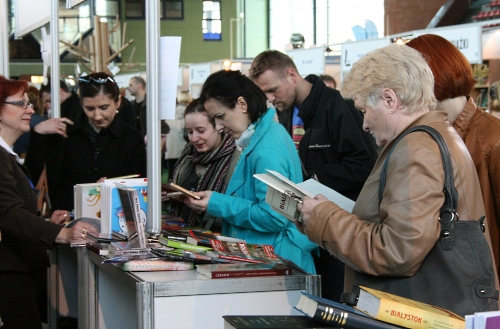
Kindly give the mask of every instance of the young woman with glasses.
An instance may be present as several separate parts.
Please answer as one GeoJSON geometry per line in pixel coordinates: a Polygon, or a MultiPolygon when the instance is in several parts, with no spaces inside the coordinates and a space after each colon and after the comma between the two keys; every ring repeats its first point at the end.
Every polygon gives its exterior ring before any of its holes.
{"type": "Polygon", "coordinates": [[[79,95],[81,99],[83,110],[76,118],[74,124],[67,125],[63,118],[60,123],[61,131],[65,131],[66,135],[48,134],[40,125],[36,126],[32,135],[25,162],[26,166],[34,173],[40,173],[46,164],[49,193],[53,209],[73,210],[74,206],[73,193],[73,185],[81,183],[97,182],[105,177],[112,177],[137,174],[145,178],[147,173],[146,160],[146,153],[144,141],[139,131],[125,124],[117,115],[121,100],[118,86],[111,76],[104,73],[94,73],[79,79],[79,95]]]}
{"type": "Polygon", "coordinates": [[[46,294],[46,274],[49,263],[46,250],[58,243],[68,243],[82,238],[83,232],[97,233],[95,228],[87,223],[78,223],[70,229],[57,224],[69,217],[67,211],[59,210],[53,212],[50,222],[37,215],[37,197],[28,172],[20,162],[17,154],[13,152],[12,145],[22,134],[30,130],[31,117],[34,111],[27,97],[28,85],[26,81],[9,80],[0,75],[0,236],[0,317],[3,324],[2,328],[42,328],[41,323],[47,317],[46,294]]]}

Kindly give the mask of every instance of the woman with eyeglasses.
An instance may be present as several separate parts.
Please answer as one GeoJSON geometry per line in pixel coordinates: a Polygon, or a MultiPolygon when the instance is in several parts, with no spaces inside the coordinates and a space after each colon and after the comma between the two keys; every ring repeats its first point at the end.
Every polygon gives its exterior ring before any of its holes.
{"type": "Polygon", "coordinates": [[[66,136],[48,133],[37,125],[31,138],[25,162],[30,171],[41,173],[43,164],[46,165],[49,194],[53,209],[74,210],[73,189],[74,184],[97,182],[103,178],[137,174],[145,178],[147,174],[146,159],[146,152],[143,138],[138,130],[125,124],[117,114],[121,99],[118,86],[111,76],[105,73],[94,73],[79,79],[79,95],[81,99],[83,110],[76,118],[73,125],[66,125],[62,118],[59,126],[66,136]]]}
{"type": "Polygon", "coordinates": [[[54,211],[49,222],[37,215],[37,197],[27,170],[19,161],[19,156],[11,150],[14,143],[23,133],[30,131],[30,120],[34,111],[27,98],[28,82],[9,80],[0,75],[0,241],[0,318],[4,328],[42,328],[41,323],[47,317],[46,298],[46,269],[49,265],[46,249],[61,243],[67,243],[81,239],[83,232],[97,233],[96,229],[88,223],[79,223],[69,229],[57,224],[68,218],[68,211],[54,211]]]}

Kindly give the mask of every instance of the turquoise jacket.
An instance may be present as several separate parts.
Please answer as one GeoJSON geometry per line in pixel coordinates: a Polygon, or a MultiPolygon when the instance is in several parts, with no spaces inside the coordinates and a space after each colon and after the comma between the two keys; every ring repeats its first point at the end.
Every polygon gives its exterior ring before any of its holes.
{"type": "Polygon", "coordinates": [[[223,234],[230,237],[241,238],[252,244],[265,244],[272,245],[277,254],[292,261],[309,273],[316,273],[311,252],[318,247],[296,229],[294,224],[283,216],[272,210],[265,200],[267,185],[252,176],[256,174],[267,173],[266,169],[277,171],[292,181],[297,183],[302,181],[302,175],[300,162],[296,148],[290,136],[282,125],[276,122],[274,118],[276,113],[274,109],[268,109],[256,124],[255,131],[247,147],[243,150],[224,194],[213,192],[208,204],[207,211],[212,216],[223,218],[223,234]]]}

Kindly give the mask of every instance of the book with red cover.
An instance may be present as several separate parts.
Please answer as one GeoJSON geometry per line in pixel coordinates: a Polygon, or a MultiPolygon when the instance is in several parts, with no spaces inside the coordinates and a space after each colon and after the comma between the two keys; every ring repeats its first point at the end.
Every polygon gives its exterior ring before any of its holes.
{"type": "Polygon", "coordinates": [[[213,251],[206,252],[209,256],[243,262],[256,263],[281,263],[281,261],[274,252],[274,248],[270,245],[248,244],[245,242],[238,242],[224,241],[212,239],[210,241],[213,251]]]}
{"type": "Polygon", "coordinates": [[[238,264],[208,264],[196,265],[197,272],[207,277],[212,279],[235,278],[249,277],[268,276],[291,275],[293,270],[280,264],[250,264],[240,263],[238,264]]]}

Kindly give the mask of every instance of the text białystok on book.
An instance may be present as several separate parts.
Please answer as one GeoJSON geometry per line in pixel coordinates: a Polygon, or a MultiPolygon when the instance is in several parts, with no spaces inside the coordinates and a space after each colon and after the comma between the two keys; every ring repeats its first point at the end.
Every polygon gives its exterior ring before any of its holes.
{"type": "Polygon", "coordinates": [[[265,202],[270,205],[272,209],[281,214],[290,220],[295,222],[299,218],[300,214],[297,210],[297,204],[302,202],[303,196],[313,197],[318,194],[321,194],[338,205],[346,211],[351,212],[355,202],[349,199],[332,189],[312,179],[296,184],[277,172],[270,170],[266,170],[270,173],[262,174],[253,174],[254,177],[268,185],[265,202]]]}
{"type": "Polygon", "coordinates": [[[368,328],[375,329],[391,329],[402,328],[396,325],[377,320],[349,306],[326,299],[303,292],[296,307],[294,307],[308,317],[316,321],[345,329],[364,329],[368,328]]]}
{"type": "Polygon", "coordinates": [[[309,328],[320,329],[332,329],[333,327],[326,325],[318,325],[318,322],[312,320],[305,316],[289,315],[231,315],[224,315],[224,329],[293,329],[305,329],[309,328]]]}
{"type": "Polygon", "coordinates": [[[450,311],[434,306],[384,292],[366,287],[360,286],[360,291],[356,307],[355,308],[377,319],[410,328],[421,329],[465,329],[465,319],[450,311]]]}
{"type": "Polygon", "coordinates": [[[245,277],[274,276],[285,275],[291,275],[293,270],[280,264],[264,264],[242,263],[237,263],[235,264],[210,264],[196,265],[197,272],[209,278],[214,279],[245,277]]]}

